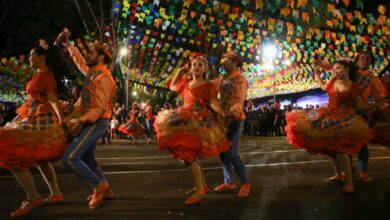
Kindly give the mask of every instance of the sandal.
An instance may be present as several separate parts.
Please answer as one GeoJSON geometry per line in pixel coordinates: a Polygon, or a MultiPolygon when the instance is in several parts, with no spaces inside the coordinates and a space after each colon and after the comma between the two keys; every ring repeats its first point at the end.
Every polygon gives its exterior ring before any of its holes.
{"type": "Polygon", "coordinates": [[[193,205],[198,203],[204,199],[205,199],[206,195],[206,192],[202,190],[203,191],[196,191],[189,197],[185,200],[185,205],[193,205]]]}
{"type": "MultiPolygon", "coordinates": [[[[115,195],[111,188],[109,188],[109,190],[104,194],[104,198],[102,199],[106,200],[109,200],[114,199],[115,195]]],[[[92,199],[93,193],[92,191],[92,194],[88,196],[86,200],[89,201],[92,199]]]]}
{"type": "MultiPolygon", "coordinates": [[[[185,192],[186,195],[191,195],[196,192],[196,188],[195,187],[191,189],[190,189],[185,192]]],[[[204,192],[207,193],[209,192],[209,188],[207,187],[208,186],[204,187],[204,192]]]]}
{"type": "Polygon", "coordinates": [[[345,179],[345,174],[343,173],[340,175],[336,175],[325,179],[325,182],[329,183],[331,182],[335,182],[344,181],[345,179]]]}
{"type": "Polygon", "coordinates": [[[43,200],[43,205],[47,205],[46,206],[58,204],[63,202],[64,198],[65,197],[61,194],[57,194],[55,195],[51,195],[43,200]]]}
{"type": "Polygon", "coordinates": [[[19,217],[25,215],[29,213],[35,209],[41,206],[42,206],[43,202],[43,198],[39,197],[39,198],[31,200],[32,199],[28,199],[24,201],[23,201],[18,209],[11,213],[11,217],[19,217]]]}
{"type": "Polygon", "coordinates": [[[233,191],[236,189],[236,185],[234,184],[228,183],[224,183],[220,185],[216,187],[215,187],[214,191],[217,192],[233,191]]]}
{"type": "Polygon", "coordinates": [[[243,184],[240,189],[238,196],[238,197],[243,198],[245,198],[249,196],[250,192],[251,185],[248,183],[244,184],[243,184]]]}

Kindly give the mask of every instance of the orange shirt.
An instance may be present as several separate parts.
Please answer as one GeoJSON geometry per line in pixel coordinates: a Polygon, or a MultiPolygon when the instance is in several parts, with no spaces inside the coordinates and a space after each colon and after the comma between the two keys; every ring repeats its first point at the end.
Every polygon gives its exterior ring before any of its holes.
{"type": "Polygon", "coordinates": [[[147,105],[145,111],[146,115],[146,119],[148,120],[152,120],[153,118],[153,113],[152,108],[149,104],[148,107],[147,105]]]}
{"type": "MultiPolygon", "coordinates": [[[[68,48],[71,56],[74,62],[83,74],[92,82],[91,85],[83,85],[83,89],[91,92],[90,103],[83,103],[81,98],[75,103],[75,109],[79,109],[81,112],[81,108],[87,104],[88,107],[82,112],[83,115],[80,119],[85,122],[89,122],[92,123],[101,118],[109,119],[112,114],[112,104],[115,93],[117,88],[114,80],[111,75],[110,71],[108,70],[106,65],[98,65],[91,67],[88,66],[84,58],[80,53],[79,50],[72,45],[71,44],[68,48]]],[[[83,100],[88,100],[84,96],[83,100]]]]}
{"type": "Polygon", "coordinates": [[[378,102],[384,99],[387,93],[381,82],[377,76],[372,74],[370,71],[362,71],[357,73],[357,81],[359,85],[363,90],[362,94],[356,101],[357,106],[363,106],[369,103],[369,97],[371,97],[376,101],[374,102],[378,102]]]}
{"type": "Polygon", "coordinates": [[[248,87],[248,83],[244,76],[242,76],[240,70],[236,70],[230,74],[226,77],[221,76],[212,81],[216,89],[220,94],[220,99],[223,109],[228,109],[228,113],[230,113],[235,119],[240,121],[245,120],[244,106],[244,102],[246,98],[248,87]]]}

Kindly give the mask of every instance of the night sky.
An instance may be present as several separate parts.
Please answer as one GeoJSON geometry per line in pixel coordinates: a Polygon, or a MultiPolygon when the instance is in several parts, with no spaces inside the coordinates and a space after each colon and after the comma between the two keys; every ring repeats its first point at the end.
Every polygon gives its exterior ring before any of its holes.
{"type": "MultiPolygon", "coordinates": [[[[75,0],[0,0],[0,19],[4,17],[0,25],[0,57],[17,56],[21,54],[27,54],[32,47],[37,44],[39,37],[50,41],[54,40],[63,27],[69,27],[75,37],[81,37],[87,33],[83,25],[81,17],[75,5],[75,0]]],[[[84,0],[78,0],[84,19],[87,23],[88,27],[91,32],[97,31],[96,26],[94,22],[89,9],[84,0]]],[[[390,10],[390,0],[371,0],[364,2],[365,11],[371,12],[377,15],[377,8],[379,4],[386,4],[388,17],[390,10]]],[[[111,0],[102,0],[106,23],[109,23],[110,19],[111,0]]],[[[99,0],[89,0],[97,16],[100,16],[99,4],[99,0]]],[[[238,4],[234,1],[220,0],[220,2],[228,2],[232,4],[238,4]]],[[[354,8],[354,0],[351,0],[351,8],[354,8]]]]}

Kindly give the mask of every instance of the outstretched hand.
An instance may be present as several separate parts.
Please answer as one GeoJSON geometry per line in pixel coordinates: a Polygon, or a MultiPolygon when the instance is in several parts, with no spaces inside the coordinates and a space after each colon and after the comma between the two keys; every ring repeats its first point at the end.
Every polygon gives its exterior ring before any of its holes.
{"type": "Polygon", "coordinates": [[[180,67],[182,68],[178,69],[177,75],[178,73],[178,76],[182,76],[188,73],[189,72],[189,68],[187,66],[183,66],[185,67],[180,67]]]}
{"type": "Polygon", "coordinates": [[[71,36],[71,32],[66,28],[64,28],[64,30],[60,33],[56,39],[54,44],[60,46],[58,45],[64,44],[65,46],[69,46],[70,43],[69,38],[71,36]]]}

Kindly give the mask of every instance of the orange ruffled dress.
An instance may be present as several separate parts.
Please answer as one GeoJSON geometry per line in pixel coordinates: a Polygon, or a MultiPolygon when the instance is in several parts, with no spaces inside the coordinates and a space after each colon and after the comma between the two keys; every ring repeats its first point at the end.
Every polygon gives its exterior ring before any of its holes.
{"type": "Polygon", "coordinates": [[[127,135],[134,135],[132,136],[138,137],[144,135],[145,135],[145,129],[142,125],[138,123],[136,118],[139,113],[139,111],[137,110],[132,110],[130,113],[130,118],[126,124],[123,124],[119,126],[118,130],[123,133],[127,135]]]}
{"type": "Polygon", "coordinates": [[[184,99],[184,107],[174,110],[170,110],[160,111],[155,120],[154,127],[156,131],[158,140],[158,148],[161,150],[167,150],[171,152],[173,157],[181,159],[191,164],[197,157],[208,157],[215,156],[230,149],[230,144],[225,136],[227,131],[223,119],[210,109],[208,101],[217,97],[217,92],[212,83],[208,82],[201,86],[189,89],[188,84],[188,80],[183,78],[177,83],[175,91],[184,99]]]}
{"type": "Polygon", "coordinates": [[[291,112],[286,115],[287,124],[285,127],[288,141],[296,148],[303,148],[312,154],[320,154],[333,155],[336,153],[356,153],[370,140],[369,128],[362,117],[356,114],[353,105],[354,99],[362,92],[357,84],[353,84],[349,92],[337,92],[334,88],[335,78],[327,85],[327,91],[329,98],[329,102],[327,107],[314,110],[302,111],[304,110],[291,112]]]}
{"type": "Polygon", "coordinates": [[[31,81],[28,82],[26,89],[28,96],[27,102],[20,107],[17,111],[18,116],[4,127],[0,129],[0,167],[7,169],[15,167],[26,169],[33,166],[40,161],[48,161],[60,159],[68,144],[67,138],[63,129],[58,123],[58,119],[52,107],[48,101],[47,92],[56,93],[56,83],[53,73],[46,71],[42,71],[35,74],[31,81]]]}

